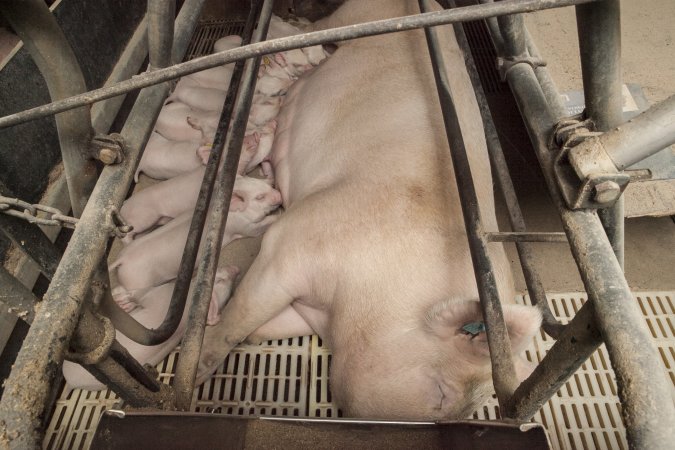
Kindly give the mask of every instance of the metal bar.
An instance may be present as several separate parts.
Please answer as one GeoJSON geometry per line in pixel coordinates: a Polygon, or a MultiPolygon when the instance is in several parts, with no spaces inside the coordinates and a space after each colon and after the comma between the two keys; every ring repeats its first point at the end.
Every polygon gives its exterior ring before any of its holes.
{"type": "Polygon", "coordinates": [[[171,65],[175,10],[176,4],[175,0],[148,0],[147,7],[147,16],[148,21],[147,36],[149,52],[149,70],[153,70],[171,65]]]}
{"type": "Polygon", "coordinates": [[[71,340],[70,347],[78,354],[84,355],[87,359],[83,361],[75,360],[94,375],[99,381],[103,382],[133,407],[152,407],[159,408],[170,403],[171,392],[167,385],[163,389],[160,382],[149,376],[143,367],[114,339],[115,329],[108,321],[107,325],[105,320],[95,316],[88,307],[84,307],[81,318],[71,340]],[[112,342],[107,341],[112,338],[112,342]]]}
{"type": "Polygon", "coordinates": [[[502,37],[502,41],[504,45],[503,50],[506,55],[503,56],[512,57],[522,56],[526,54],[526,46],[523,19],[522,14],[515,14],[517,15],[499,16],[497,20],[502,37]]]}
{"type": "MultiPolygon", "coordinates": [[[[482,222],[470,167],[448,81],[444,63],[437,36],[433,28],[425,28],[425,32],[447,136],[467,234],[482,309],[485,322],[493,372],[493,382],[500,406],[504,406],[515,390],[517,383],[513,361],[510,341],[504,320],[493,270],[487,247],[487,242],[481,238],[482,222]]],[[[420,9],[424,12],[430,10],[429,0],[419,0],[420,9]]]]}
{"type": "MultiPolygon", "coordinates": [[[[148,53],[147,29],[148,25],[148,21],[145,17],[139,24],[126,46],[123,52],[104,85],[106,87],[125,79],[127,79],[137,74],[141,67],[148,53]]],[[[108,133],[112,124],[122,105],[126,96],[122,95],[97,103],[92,106],[92,124],[96,133],[108,133]]]]}
{"type": "MultiPolygon", "coordinates": [[[[38,265],[42,274],[51,281],[61,259],[61,252],[56,247],[36,224],[32,224],[17,218],[5,215],[0,213],[0,232],[10,240],[13,244],[38,265]]],[[[14,197],[14,195],[0,180],[0,195],[8,197],[14,197]]]]}
{"type": "Polygon", "coordinates": [[[0,286],[2,286],[0,293],[0,313],[9,313],[25,321],[26,323],[31,324],[35,315],[35,306],[40,300],[25,286],[5,269],[4,266],[0,265],[0,286]]]}
{"type": "MultiPolygon", "coordinates": [[[[207,165],[195,208],[178,274],[175,281],[175,285],[171,300],[165,316],[162,322],[157,328],[148,329],[129,316],[125,317],[123,313],[106,301],[107,311],[112,313],[115,326],[124,334],[131,339],[143,345],[156,345],[168,339],[175,331],[183,316],[190,284],[197,256],[209,205],[216,180],[216,175],[223,149],[223,143],[227,130],[226,126],[219,132],[224,134],[216,134],[213,147],[207,165]],[[220,146],[216,145],[219,138],[220,146]]],[[[244,61],[238,61],[235,66],[219,123],[219,129],[221,124],[229,124],[244,68],[244,61]]],[[[252,8],[242,38],[246,44],[250,41],[256,21],[256,12],[252,8]]]]}
{"type": "MultiPolygon", "coordinates": [[[[205,238],[202,247],[202,255],[195,279],[186,331],[181,344],[181,353],[177,365],[174,380],[176,395],[176,408],[187,411],[190,407],[213,286],[234,183],[257,77],[261,56],[247,61],[244,67],[240,91],[234,106],[234,114],[231,133],[227,133],[230,115],[222,114],[214,142],[214,149],[218,149],[217,155],[212,154],[208,162],[220,165],[215,181],[209,217],[206,226],[205,238]],[[227,146],[227,151],[224,159],[220,157],[223,146],[227,146]]],[[[265,0],[260,8],[260,2],[252,2],[250,18],[253,23],[259,9],[258,26],[252,38],[254,42],[263,41],[266,37],[273,8],[273,0],[265,0]]]]}
{"type": "MultiPolygon", "coordinates": [[[[576,7],[577,24],[586,110],[584,114],[594,122],[598,131],[608,131],[622,122],[622,118],[621,67],[620,5],[619,0],[603,0],[592,5],[580,6],[576,7]]],[[[620,266],[624,268],[624,232],[623,197],[620,197],[612,207],[599,210],[598,213],[620,266]]]]}
{"type": "MultiPolygon", "coordinates": [[[[556,183],[553,171],[553,154],[548,147],[547,143],[557,119],[550,114],[549,106],[531,67],[526,64],[518,64],[507,73],[507,79],[513,91],[544,174],[551,197],[559,212],[583,281],[595,312],[596,323],[606,343],[612,364],[616,374],[629,443],[636,448],[666,448],[675,441],[675,429],[671,428],[675,420],[675,411],[670,394],[670,387],[660,363],[660,358],[644,321],[611,248],[597,215],[591,210],[567,210],[556,183]]],[[[585,346],[581,355],[562,351],[557,351],[557,367],[574,367],[588,355],[591,346],[585,346]]],[[[507,415],[514,418],[522,418],[532,410],[519,401],[523,392],[520,388],[505,410],[507,415]]],[[[535,373],[526,383],[543,383],[535,373]]],[[[562,381],[573,372],[566,371],[557,375],[562,381]]],[[[541,392],[542,397],[555,391],[541,392]]],[[[592,327],[590,319],[587,326],[592,327]]],[[[535,403],[531,397],[528,402],[535,403]]]]}
{"type": "MultiPolygon", "coordinates": [[[[637,116],[597,137],[592,143],[607,155],[618,170],[622,170],[651,155],[675,143],[675,94],[665,100],[641,113],[637,116]]],[[[583,150],[587,144],[581,142],[579,150],[583,150]]],[[[571,152],[577,152],[575,147],[571,152]]]]}
{"type": "Polygon", "coordinates": [[[381,20],[298,35],[258,43],[198,58],[166,68],[146,73],[108,87],[98,89],[79,95],[0,118],[0,129],[99,101],[206,69],[256,56],[315,45],[353,39],[363,37],[459,22],[477,20],[495,16],[534,11],[588,3],[599,0],[504,0],[496,3],[470,6],[398,18],[381,20]]]}
{"type": "MultiPolygon", "coordinates": [[[[0,11],[22,40],[45,80],[52,99],[59,100],[86,92],[87,88],[80,67],[67,39],[43,0],[27,0],[20,2],[0,2],[0,11]]],[[[97,174],[95,162],[87,155],[93,133],[89,108],[81,107],[64,114],[57,114],[55,118],[73,213],[77,218],[81,215],[88,198],[96,182],[97,174]]]]}
{"type": "Polygon", "coordinates": [[[567,238],[565,234],[561,232],[489,232],[484,234],[488,242],[538,242],[561,243],[568,243],[567,238]]]}
{"type": "MultiPolygon", "coordinates": [[[[526,226],[504,155],[480,78],[462,24],[455,24],[454,29],[458,43],[464,54],[465,62],[473,86],[483,122],[487,146],[492,168],[505,201],[512,229],[517,232],[526,232],[526,226]]],[[[532,252],[533,252],[533,245],[525,242],[516,242],[516,247],[527,288],[531,301],[542,313],[542,327],[546,333],[555,338],[559,335],[563,326],[554,316],[549,307],[543,284],[535,268],[532,252]]],[[[450,0],[450,6],[455,7],[455,0],[450,0]]],[[[495,31],[499,34],[499,29],[495,26],[495,31]]]]}
{"type": "MultiPolygon", "coordinates": [[[[140,94],[121,133],[127,146],[126,158],[120,164],[105,166],[47,292],[43,300],[43,307],[38,311],[9,377],[5,383],[5,390],[0,401],[0,435],[10,437],[9,447],[19,449],[39,447],[42,441],[41,418],[46,414],[45,409],[51,387],[64,358],[65,348],[74,331],[82,304],[89,290],[89,281],[99,266],[108,240],[108,214],[112,206],[119,207],[126,196],[141,156],[141,152],[152,130],[153,124],[168,92],[168,85],[164,84],[143,90],[140,94]]],[[[185,52],[204,0],[186,0],[177,19],[174,49],[185,52]]]]}

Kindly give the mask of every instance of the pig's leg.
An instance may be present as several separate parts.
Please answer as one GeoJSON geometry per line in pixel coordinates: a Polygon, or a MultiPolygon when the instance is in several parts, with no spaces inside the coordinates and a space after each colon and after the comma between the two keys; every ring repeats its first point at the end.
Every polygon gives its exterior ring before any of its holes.
{"type": "Polygon", "coordinates": [[[261,251],[231,299],[223,309],[220,324],[206,329],[201,352],[197,376],[197,385],[203,383],[217,368],[231,350],[256,330],[280,314],[299,296],[295,288],[291,267],[297,266],[281,253],[274,254],[278,248],[272,249],[263,242],[261,251]]]}
{"type": "Polygon", "coordinates": [[[292,305],[289,305],[277,316],[260,327],[245,339],[247,343],[251,343],[258,344],[264,341],[290,338],[300,336],[315,334],[315,331],[298,312],[294,309],[292,305]]]}

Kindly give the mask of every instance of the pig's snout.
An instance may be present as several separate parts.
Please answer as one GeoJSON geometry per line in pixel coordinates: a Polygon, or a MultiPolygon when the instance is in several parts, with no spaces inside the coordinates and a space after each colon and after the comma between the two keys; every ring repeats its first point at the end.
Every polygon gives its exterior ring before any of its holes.
{"type": "Polygon", "coordinates": [[[271,209],[275,209],[282,204],[282,200],[281,193],[276,190],[272,190],[268,192],[257,196],[256,199],[257,200],[268,205],[270,205],[271,209]]]}

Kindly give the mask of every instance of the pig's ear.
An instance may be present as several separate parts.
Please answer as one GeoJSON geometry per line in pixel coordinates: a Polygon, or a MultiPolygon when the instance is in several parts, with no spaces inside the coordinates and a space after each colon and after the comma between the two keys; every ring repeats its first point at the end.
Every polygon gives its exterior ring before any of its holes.
{"type": "Polygon", "coordinates": [[[202,131],[202,125],[200,119],[191,116],[187,116],[186,120],[187,122],[193,129],[202,131]]]}
{"type": "Polygon", "coordinates": [[[201,145],[196,151],[196,153],[198,157],[202,162],[205,166],[207,164],[211,153],[212,147],[211,145],[201,145]]]}
{"type": "MultiPolygon", "coordinates": [[[[427,322],[432,332],[444,339],[452,340],[462,352],[466,352],[476,357],[489,358],[489,352],[481,309],[478,301],[447,301],[433,307],[427,316],[427,322]]],[[[541,314],[538,309],[530,306],[508,304],[502,306],[504,317],[511,342],[513,354],[521,353],[541,326],[541,314]]]]}
{"type": "Polygon", "coordinates": [[[233,191],[229,209],[230,212],[241,212],[245,210],[246,205],[245,198],[240,191],[233,191]]]}
{"type": "Polygon", "coordinates": [[[286,59],[282,53],[276,53],[274,56],[274,60],[282,67],[286,67],[287,65],[286,59]]]}

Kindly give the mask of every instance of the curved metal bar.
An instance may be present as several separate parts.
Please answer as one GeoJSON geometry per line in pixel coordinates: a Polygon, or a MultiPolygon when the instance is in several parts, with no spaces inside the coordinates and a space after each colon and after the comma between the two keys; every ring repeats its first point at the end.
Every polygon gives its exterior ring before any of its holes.
{"type": "MultiPolygon", "coordinates": [[[[117,329],[131,339],[143,345],[156,345],[168,339],[176,330],[184,313],[188,293],[206,217],[214,186],[218,166],[222,153],[223,147],[217,145],[219,139],[224,140],[227,130],[226,124],[229,124],[244,68],[244,60],[236,63],[219,122],[219,127],[205,172],[195,208],[178,274],[175,282],[175,286],[170,303],[162,323],[154,329],[148,329],[110,303],[112,299],[107,295],[105,299],[107,311],[112,313],[112,318],[117,329]]],[[[256,21],[256,12],[252,7],[243,36],[243,42],[249,43],[256,21]]]]}
{"type": "MultiPolygon", "coordinates": [[[[63,32],[43,0],[27,0],[19,2],[0,2],[0,10],[22,40],[45,80],[51,97],[56,100],[67,98],[87,91],[83,75],[77,60],[63,32]]],[[[88,151],[93,133],[89,108],[81,107],[57,115],[55,118],[73,213],[77,218],[81,215],[90,194],[96,182],[97,176],[96,165],[88,155],[88,151]]]]}
{"type": "MultiPolygon", "coordinates": [[[[441,108],[461,205],[483,316],[486,323],[487,337],[493,374],[493,383],[500,407],[504,408],[517,386],[517,382],[512,355],[511,344],[504,318],[493,268],[487,246],[487,239],[481,234],[482,222],[478,199],[465,146],[444,63],[437,36],[433,28],[424,28],[441,108]]],[[[429,0],[419,0],[420,9],[424,12],[430,10],[429,0]]]]}
{"type": "MultiPolygon", "coordinates": [[[[108,231],[104,225],[110,208],[121,204],[128,191],[145,144],[151,132],[153,124],[168,92],[168,85],[164,84],[142,90],[121,133],[127,144],[127,157],[121,164],[106,166],[102,172],[43,301],[43,306],[37,313],[9,377],[5,383],[5,388],[0,404],[0,434],[11,449],[40,448],[43,435],[42,421],[51,390],[64,358],[66,347],[74,332],[84,300],[88,294],[91,279],[105,253],[108,231]]],[[[186,0],[177,20],[176,30],[181,29],[183,34],[176,33],[174,46],[185,52],[200,12],[204,0],[186,0]]]]}
{"type": "Polygon", "coordinates": [[[66,99],[0,118],[0,128],[3,128],[109,98],[176,78],[192,73],[256,56],[315,45],[342,41],[363,37],[460,22],[476,20],[503,15],[548,9],[594,2],[599,0],[504,0],[499,2],[465,7],[397,18],[381,20],[298,35],[258,43],[202,57],[186,62],[147,73],[105,88],[98,89],[66,99]]]}

